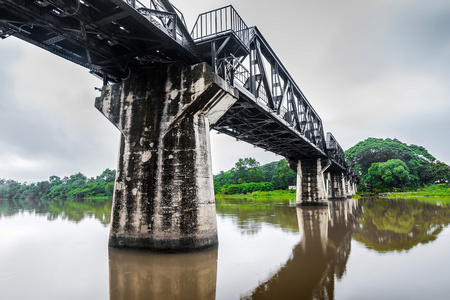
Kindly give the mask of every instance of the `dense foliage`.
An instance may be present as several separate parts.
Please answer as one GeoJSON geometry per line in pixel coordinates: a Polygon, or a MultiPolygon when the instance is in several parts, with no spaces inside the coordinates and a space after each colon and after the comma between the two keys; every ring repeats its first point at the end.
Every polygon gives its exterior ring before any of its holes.
{"type": "Polygon", "coordinates": [[[115,170],[106,169],[103,173],[95,178],[87,178],[83,173],[78,173],[62,179],[57,176],[51,176],[48,181],[44,181],[29,184],[25,183],[22,184],[13,180],[0,179],[0,198],[13,199],[23,199],[27,198],[36,199],[72,199],[107,196],[112,196],[114,187],[115,174],[115,170]]]}
{"type": "MultiPolygon", "coordinates": [[[[415,189],[431,184],[450,181],[450,167],[444,163],[436,160],[424,147],[415,145],[408,145],[396,139],[386,139],[368,138],[352,147],[345,152],[347,160],[360,177],[359,189],[370,189],[375,192],[391,191],[395,188],[402,189],[415,189]]],[[[62,178],[55,176],[51,176],[48,181],[28,184],[22,184],[13,180],[0,179],[0,198],[17,199],[31,198],[36,199],[74,199],[104,196],[112,196],[114,188],[115,170],[106,169],[103,173],[95,178],[88,178],[81,173],[62,178]]],[[[290,168],[286,159],[262,165],[253,158],[241,158],[236,162],[234,167],[226,172],[222,171],[214,177],[214,190],[216,194],[223,194],[227,195],[252,193],[258,191],[284,190],[291,186],[296,185],[296,173],[290,168]]]]}
{"type": "MultiPolygon", "coordinates": [[[[51,176],[48,181],[43,181],[29,184],[25,183],[22,184],[13,180],[0,179],[0,198],[11,199],[76,199],[96,197],[112,196],[114,188],[115,170],[106,169],[103,173],[95,178],[87,178],[84,174],[79,173],[61,178],[57,176],[51,176]]],[[[254,158],[239,159],[234,168],[226,172],[222,172],[214,176],[214,185],[216,193],[230,194],[240,194],[251,193],[257,191],[272,191],[275,189],[286,189],[290,186],[296,183],[296,173],[290,169],[286,160],[282,160],[261,166],[254,158]]]]}
{"type": "Polygon", "coordinates": [[[424,147],[415,145],[408,145],[396,139],[388,139],[367,138],[344,152],[347,160],[360,177],[360,188],[364,187],[368,187],[376,191],[386,191],[395,188],[406,189],[404,187],[415,188],[439,182],[444,182],[450,180],[450,167],[444,163],[437,161],[424,147]]]}
{"type": "Polygon", "coordinates": [[[380,188],[386,186],[392,189],[392,187],[400,186],[404,192],[404,186],[411,178],[410,174],[409,169],[404,162],[398,159],[392,159],[385,162],[373,163],[368,171],[367,181],[375,187],[380,188]]]}
{"type": "Polygon", "coordinates": [[[256,191],[271,191],[275,188],[273,188],[273,184],[270,182],[260,182],[256,183],[254,182],[250,182],[252,183],[231,184],[226,187],[222,189],[222,193],[225,194],[231,195],[232,194],[243,194],[252,193],[256,191]]]}
{"type": "Polygon", "coordinates": [[[215,193],[231,194],[244,193],[250,193],[256,191],[266,191],[284,189],[296,184],[296,174],[289,166],[287,160],[283,159],[277,162],[273,162],[262,166],[253,158],[247,158],[243,159],[239,159],[234,168],[226,172],[222,171],[218,174],[214,176],[214,185],[215,193]]]}

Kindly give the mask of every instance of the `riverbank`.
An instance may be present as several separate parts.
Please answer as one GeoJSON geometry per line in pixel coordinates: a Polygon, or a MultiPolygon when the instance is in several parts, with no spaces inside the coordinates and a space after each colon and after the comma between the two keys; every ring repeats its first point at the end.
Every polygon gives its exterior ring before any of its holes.
{"type": "Polygon", "coordinates": [[[399,198],[414,199],[422,201],[437,203],[439,202],[450,203],[450,186],[447,184],[441,184],[437,185],[433,185],[422,188],[415,191],[411,191],[403,193],[388,193],[380,194],[379,196],[398,199],[399,198]]]}
{"type": "MultiPolygon", "coordinates": [[[[243,194],[223,195],[225,194],[216,194],[215,197],[219,199],[226,198],[267,198],[288,199],[295,199],[296,197],[296,190],[275,190],[273,191],[259,191],[251,193],[243,194]]],[[[362,196],[357,194],[352,196],[353,199],[360,199],[361,197],[362,196]]]]}
{"type": "Polygon", "coordinates": [[[273,197],[274,198],[291,199],[296,197],[296,190],[275,190],[273,191],[258,191],[250,193],[244,194],[235,194],[231,195],[217,194],[214,196],[217,198],[269,198],[273,197]]]}

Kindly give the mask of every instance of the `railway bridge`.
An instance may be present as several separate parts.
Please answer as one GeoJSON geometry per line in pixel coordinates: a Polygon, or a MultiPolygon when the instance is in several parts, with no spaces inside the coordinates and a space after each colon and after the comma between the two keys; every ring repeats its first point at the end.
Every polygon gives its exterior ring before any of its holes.
{"type": "Polygon", "coordinates": [[[202,249],[218,244],[217,235],[209,131],[213,129],[272,152],[286,157],[297,174],[297,205],[327,205],[329,199],[346,197],[355,193],[355,176],[347,166],[342,148],[331,133],[324,134],[322,121],[257,27],[248,27],[231,5],[200,14],[191,32],[187,30],[182,13],[167,0],[125,0],[0,0],[0,35],[2,39],[13,36],[33,44],[84,67],[104,81],[101,96],[95,100],[95,107],[122,133],[114,195],[112,221],[109,244],[113,247],[141,248],[164,251],[185,251],[202,249]]]}

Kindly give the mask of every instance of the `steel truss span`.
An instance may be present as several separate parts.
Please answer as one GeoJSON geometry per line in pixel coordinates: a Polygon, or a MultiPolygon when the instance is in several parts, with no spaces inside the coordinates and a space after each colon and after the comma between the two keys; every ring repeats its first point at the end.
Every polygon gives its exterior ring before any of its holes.
{"type": "Polygon", "coordinates": [[[240,100],[228,111],[214,127],[218,131],[293,160],[303,158],[322,158],[331,160],[331,169],[337,171],[345,171],[347,167],[344,156],[344,152],[332,134],[328,133],[325,137],[321,119],[272,49],[257,27],[248,27],[231,5],[204,13],[198,17],[191,34],[198,47],[203,59],[212,65],[216,73],[240,90],[240,100]]]}
{"type": "Polygon", "coordinates": [[[167,0],[153,0],[146,6],[138,1],[106,0],[0,0],[0,38],[14,36],[40,47],[64,58],[87,68],[93,73],[106,78],[110,81],[117,82],[129,76],[132,71],[149,64],[178,62],[195,63],[200,61],[197,52],[195,44],[184,24],[184,20],[180,12],[173,7],[167,0]]]}
{"type": "Polygon", "coordinates": [[[322,158],[330,170],[351,173],[347,168],[343,150],[330,132],[325,136],[321,119],[256,26],[249,28],[232,6],[228,6],[200,14],[190,34],[186,28],[183,16],[168,0],[147,0],[145,5],[136,0],[0,0],[0,37],[4,39],[10,36],[17,37],[89,69],[94,74],[103,78],[105,86],[109,82],[119,82],[146,68],[160,64],[174,63],[191,64],[207,61],[216,73],[239,91],[239,99],[214,126],[216,130],[293,160],[305,158],[322,158]]]}

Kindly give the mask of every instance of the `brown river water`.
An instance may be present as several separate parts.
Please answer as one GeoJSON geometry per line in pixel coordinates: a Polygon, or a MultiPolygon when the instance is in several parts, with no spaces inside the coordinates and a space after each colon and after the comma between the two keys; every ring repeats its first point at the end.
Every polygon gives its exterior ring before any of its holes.
{"type": "Polygon", "coordinates": [[[450,299],[450,209],[443,204],[431,204],[409,200],[371,199],[334,201],[327,207],[295,207],[295,200],[259,199],[218,199],[216,207],[220,247],[197,253],[177,254],[161,254],[107,249],[111,207],[111,200],[70,201],[0,200],[0,299],[178,299],[450,299]]]}

